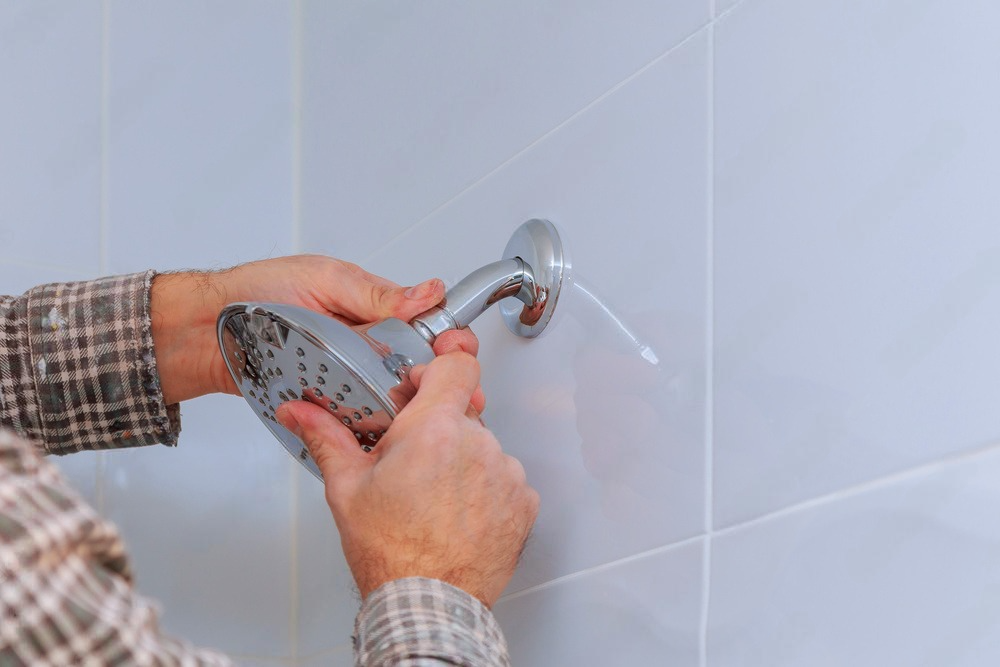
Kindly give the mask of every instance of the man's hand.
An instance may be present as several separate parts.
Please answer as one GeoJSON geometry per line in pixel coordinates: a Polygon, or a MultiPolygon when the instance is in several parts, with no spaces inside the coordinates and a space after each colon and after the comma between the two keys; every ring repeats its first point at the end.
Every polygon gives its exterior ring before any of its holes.
{"type": "MultiPolygon", "coordinates": [[[[248,263],[222,272],[158,274],[152,283],[150,308],[155,352],[165,403],[170,404],[214,392],[239,393],[226,367],[217,342],[216,323],[220,311],[226,304],[241,301],[275,302],[303,306],[351,325],[372,322],[392,316],[407,321],[442,301],[445,293],[443,282],[433,278],[409,289],[369,273],[350,263],[318,255],[300,255],[248,263]]],[[[434,350],[439,354],[458,349],[476,355],[479,341],[467,329],[460,332],[446,332],[435,341],[434,350]]],[[[475,401],[482,410],[482,394],[478,391],[475,401]]]]}
{"type": "Polygon", "coordinates": [[[470,401],[479,386],[479,363],[469,354],[454,351],[412,371],[411,377],[418,390],[411,402],[401,411],[372,453],[362,451],[350,431],[326,411],[306,401],[285,402],[277,411],[277,419],[304,441],[326,480],[326,497],[339,530],[346,558],[363,598],[389,580],[417,576],[439,579],[466,591],[491,607],[509,582],[538,511],[539,495],[527,484],[523,468],[517,460],[503,453],[497,440],[483,425],[470,401]]]}

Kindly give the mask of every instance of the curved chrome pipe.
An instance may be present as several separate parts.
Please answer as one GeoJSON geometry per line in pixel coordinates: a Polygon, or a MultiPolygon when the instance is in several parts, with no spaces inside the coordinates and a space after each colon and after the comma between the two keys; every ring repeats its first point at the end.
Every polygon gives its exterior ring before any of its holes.
{"type": "Polygon", "coordinates": [[[448,330],[464,328],[495,303],[507,297],[515,297],[531,309],[536,304],[536,292],[532,270],[520,257],[498,261],[483,267],[470,274],[448,291],[443,302],[413,319],[410,324],[429,343],[433,343],[437,336],[448,330]]]}

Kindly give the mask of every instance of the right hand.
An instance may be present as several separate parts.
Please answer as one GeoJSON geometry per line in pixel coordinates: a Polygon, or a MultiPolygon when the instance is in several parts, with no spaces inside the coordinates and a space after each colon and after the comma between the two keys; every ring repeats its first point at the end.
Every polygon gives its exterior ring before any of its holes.
{"type": "Polygon", "coordinates": [[[467,591],[490,608],[509,582],[538,511],[539,496],[526,482],[524,470],[519,461],[503,453],[497,439],[482,424],[471,402],[479,382],[479,365],[473,356],[461,351],[444,354],[410,374],[418,391],[393,422],[372,453],[361,451],[354,436],[336,417],[306,401],[292,401],[279,406],[277,419],[304,441],[325,479],[327,500],[339,530],[346,559],[363,598],[390,580],[417,576],[438,579],[467,591]]]}

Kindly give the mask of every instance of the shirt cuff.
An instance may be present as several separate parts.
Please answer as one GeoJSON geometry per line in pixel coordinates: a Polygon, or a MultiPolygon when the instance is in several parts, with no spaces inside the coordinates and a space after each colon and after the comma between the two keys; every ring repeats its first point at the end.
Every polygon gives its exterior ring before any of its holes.
{"type": "Polygon", "coordinates": [[[149,304],[151,282],[156,272],[148,272],[109,277],[85,282],[57,283],[37,287],[26,293],[30,358],[43,446],[48,453],[63,454],[83,449],[102,449],[138,446],[159,443],[175,446],[180,429],[179,405],[164,405],[153,345],[149,304]]]}
{"type": "Polygon", "coordinates": [[[484,666],[509,667],[510,663],[506,642],[494,616],[480,601],[466,592],[439,580],[415,577],[402,579],[386,583],[367,597],[356,619],[354,641],[356,665],[430,665],[439,664],[478,667],[484,666]]]}

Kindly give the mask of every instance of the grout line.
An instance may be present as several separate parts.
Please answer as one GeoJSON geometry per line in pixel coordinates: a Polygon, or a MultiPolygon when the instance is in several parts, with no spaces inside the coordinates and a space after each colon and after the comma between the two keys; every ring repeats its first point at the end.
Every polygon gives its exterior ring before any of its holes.
{"type": "Polygon", "coordinates": [[[292,42],[291,103],[292,161],[291,169],[292,185],[292,253],[301,253],[301,232],[302,222],[301,218],[302,142],[303,72],[303,50],[302,37],[303,15],[302,0],[292,0],[292,42]]]}
{"type": "Polygon", "coordinates": [[[98,260],[99,270],[102,274],[108,269],[109,259],[108,255],[109,233],[109,128],[110,98],[110,0],[103,0],[102,5],[101,75],[99,148],[100,152],[99,231],[99,253],[98,260]]]}
{"type": "MultiPolygon", "coordinates": [[[[291,157],[292,205],[291,249],[293,254],[301,253],[301,221],[302,125],[303,55],[302,33],[303,19],[302,0],[294,0],[291,4],[291,109],[292,153],[291,157]]],[[[300,546],[300,476],[298,460],[290,459],[288,463],[290,478],[290,557],[289,578],[290,592],[289,625],[290,656],[294,664],[299,658],[299,614],[301,581],[299,568],[300,546]]]]}
{"type": "MultiPolygon", "coordinates": [[[[714,294],[714,276],[715,190],[714,186],[715,170],[715,33],[714,24],[708,30],[707,61],[707,125],[706,148],[707,155],[706,212],[707,229],[706,282],[706,306],[705,437],[705,510],[704,521],[706,536],[703,553],[702,590],[702,604],[699,628],[699,667],[707,667],[708,626],[711,586],[711,553],[714,525],[714,357],[715,353],[714,316],[715,305],[714,294]]],[[[715,4],[712,0],[713,15],[715,4]]]]}
{"type": "Polygon", "coordinates": [[[612,86],[597,97],[548,130],[480,177],[460,189],[457,193],[438,205],[406,229],[402,230],[364,258],[358,263],[365,265],[387,246],[391,245],[423,225],[437,214],[506,167],[590,110],[595,107],[653,67],[679,50],[695,39],[712,25],[714,20],[710,19],[681,40],[612,86]]]}
{"type": "Polygon", "coordinates": [[[698,535],[683,540],[634,554],[612,561],[564,575],[501,597],[497,602],[503,602],[511,600],[564,583],[613,569],[643,559],[660,555],[695,544],[705,539],[705,535],[698,535]]]}
{"type": "Polygon", "coordinates": [[[289,570],[290,586],[289,628],[290,658],[295,661],[299,658],[298,651],[299,638],[298,629],[299,624],[300,586],[299,557],[300,552],[299,545],[300,534],[299,527],[299,507],[300,499],[299,482],[300,476],[297,469],[300,465],[297,460],[291,458],[288,462],[290,478],[290,511],[291,515],[290,536],[290,566],[289,570]]]}
{"type": "Polygon", "coordinates": [[[702,602],[699,623],[699,667],[708,667],[708,632],[709,608],[711,597],[711,587],[712,535],[708,534],[705,538],[703,545],[702,560],[702,602]]]}
{"type": "Polygon", "coordinates": [[[928,476],[967,463],[980,457],[1000,452],[1000,440],[903,470],[803,501],[766,514],[743,521],[714,531],[716,537],[738,532],[803,512],[893,486],[900,483],[928,476]]]}
{"type": "MultiPolygon", "coordinates": [[[[717,16],[715,16],[716,21],[717,20],[729,15],[730,14],[739,7],[744,4],[745,0],[737,0],[733,5],[723,11],[717,16]]],[[[713,0],[714,5],[715,0],[713,0]]]]}
{"type": "Polygon", "coordinates": [[[707,544],[713,537],[723,536],[809,510],[891,486],[901,482],[922,477],[966,463],[989,454],[1000,452],[1000,440],[965,452],[840,490],[758,517],[714,531],[709,535],[698,535],[558,577],[500,598],[498,602],[511,600],[567,582],[612,569],[616,567],[683,548],[702,541],[707,544]]]}
{"type": "MultiPolygon", "coordinates": [[[[110,81],[110,47],[111,11],[110,0],[103,0],[101,7],[102,20],[100,65],[101,69],[99,149],[100,153],[99,200],[99,227],[98,268],[101,275],[107,273],[109,265],[108,247],[109,241],[109,188],[110,172],[109,149],[110,81]]],[[[95,461],[95,501],[97,510],[102,516],[107,514],[107,499],[105,489],[107,458],[107,452],[98,452],[95,461]]]]}

